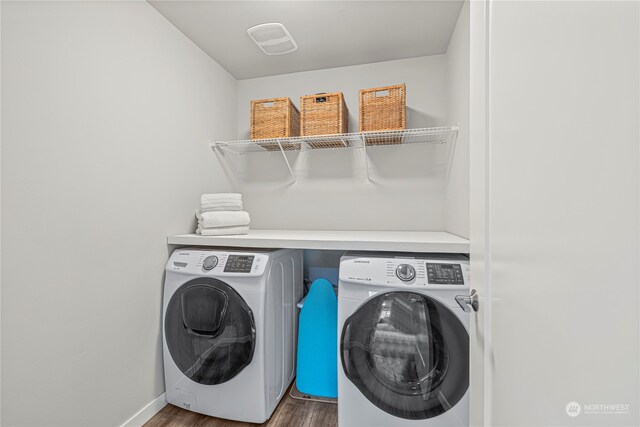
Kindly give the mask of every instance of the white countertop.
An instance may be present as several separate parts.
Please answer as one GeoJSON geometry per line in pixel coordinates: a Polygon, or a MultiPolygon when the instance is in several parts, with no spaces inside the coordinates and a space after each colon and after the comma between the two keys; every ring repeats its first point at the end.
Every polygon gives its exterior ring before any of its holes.
{"type": "Polygon", "coordinates": [[[220,236],[202,236],[194,234],[174,235],[168,237],[167,242],[174,245],[205,246],[248,247],[259,248],[281,248],[335,250],[397,251],[412,252],[469,253],[469,241],[453,234],[439,231],[335,231],[313,230],[257,230],[252,230],[246,235],[220,236]]]}

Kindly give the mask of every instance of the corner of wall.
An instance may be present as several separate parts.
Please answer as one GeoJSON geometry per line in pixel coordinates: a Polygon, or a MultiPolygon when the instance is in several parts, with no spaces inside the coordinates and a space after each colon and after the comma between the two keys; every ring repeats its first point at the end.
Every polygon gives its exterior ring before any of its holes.
{"type": "Polygon", "coordinates": [[[469,165],[470,135],[469,129],[470,111],[470,6],[467,0],[462,8],[446,54],[448,104],[447,109],[447,117],[450,124],[459,123],[459,129],[449,173],[446,192],[446,210],[445,229],[449,232],[465,238],[469,238],[470,220],[470,190],[469,165]]]}

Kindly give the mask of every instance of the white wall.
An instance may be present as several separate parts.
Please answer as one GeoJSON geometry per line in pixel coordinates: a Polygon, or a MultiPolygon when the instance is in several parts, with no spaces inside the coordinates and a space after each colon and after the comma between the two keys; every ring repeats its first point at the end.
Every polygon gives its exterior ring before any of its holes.
{"type": "Polygon", "coordinates": [[[492,352],[486,362],[492,374],[491,426],[640,426],[640,315],[639,304],[640,262],[640,147],[640,3],[636,2],[491,2],[489,26],[489,148],[477,161],[489,160],[488,194],[490,250],[485,254],[490,258],[492,293],[485,302],[492,305],[492,352]],[[588,413],[589,405],[629,405],[627,414],[588,413]],[[582,413],[575,417],[567,415],[566,406],[570,401],[582,405],[582,413]]]}
{"type": "MultiPolygon", "coordinates": [[[[442,230],[445,226],[444,204],[445,193],[442,181],[441,147],[423,146],[370,148],[369,153],[372,182],[367,181],[363,152],[359,149],[304,153],[290,158],[298,179],[294,185],[287,185],[286,168],[280,154],[247,156],[246,164],[238,166],[248,170],[237,183],[244,196],[245,204],[252,216],[253,228],[391,230],[442,230]]],[[[299,96],[321,92],[343,92],[349,111],[349,130],[358,131],[358,93],[359,89],[403,83],[407,85],[407,128],[445,125],[447,116],[446,59],[443,54],[395,61],[298,73],[238,81],[238,137],[249,138],[250,100],[255,99],[289,96],[299,107],[299,96]]]]}
{"type": "Polygon", "coordinates": [[[459,130],[454,150],[447,188],[446,199],[446,231],[467,238],[469,237],[469,202],[470,198],[469,153],[469,133],[470,75],[470,33],[469,2],[465,2],[459,16],[458,21],[447,50],[446,58],[447,70],[446,74],[447,82],[447,115],[449,123],[459,123],[459,130]]]}
{"type": "Polygon", "coordinates": [[[349,111],[349,130],[357,133],[359,111],[358,102],[359,90],[369,88],[403,83],[407,84],[407,128],[438,126],[447,124],[446,93],[444,89],[446,59],[444,55],[429,56],[361,65],[294,73],[261,78],[238,80],[238,139],[250,139],[250,100],[257,99],[279,97],[289,97],[298,108],[300,104],[300,96],[324,92],[342,92],[349,111]]]}
{"type": "Polygon", "coordinates": [[[120,425],[164,391],[161,351],[161,302],[163,269],[168,253],[166,235],[193,231],[193,211],[202,192],[230,190],[230,185],[206,143],[212,135],[227,138],[235,137],[236,109],[236,81],[145,2],[2,2],[2,232],[2,425],[83,426],[120,425]]]}

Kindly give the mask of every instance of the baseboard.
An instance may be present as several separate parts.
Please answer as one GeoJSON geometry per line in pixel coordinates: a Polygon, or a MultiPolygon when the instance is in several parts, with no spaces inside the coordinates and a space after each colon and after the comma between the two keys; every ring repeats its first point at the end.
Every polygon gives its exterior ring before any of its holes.
{"type": "Polygon", "coordinates": [[[166,394],[167,393],[163,393],[155,399],[149,403],[128,420],[120,427],[140,427],[167,405],[166,394]]]}

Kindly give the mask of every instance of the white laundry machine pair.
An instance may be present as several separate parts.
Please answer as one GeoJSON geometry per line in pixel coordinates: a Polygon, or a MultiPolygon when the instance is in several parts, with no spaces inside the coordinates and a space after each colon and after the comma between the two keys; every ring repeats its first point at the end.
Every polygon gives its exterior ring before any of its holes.
{"type": "Polygon", "coordinates": [[[295,376],[295,356],[297,332],[297,303],[302,295],[302,252],[298,250],[259,250],[241,251],[221,249],[186,249],[175,250],[170,257],[166,269],[163,309],[163,347],[166,394],[168,402],[186,409],[215,417],[261,424],[269,418],[295,376]]]}
{"type": "Polygon", "coordinates": [[[469,296],[469,261],[465,255],[347,253],[341,260],[339,275],[338,316],[339,361],[338,376],[338,421],[340,427],[411,426],[434,427],[469,426],[469,337],[468,333],[469,315],[468,308],[464,301],[469,296]]]}

